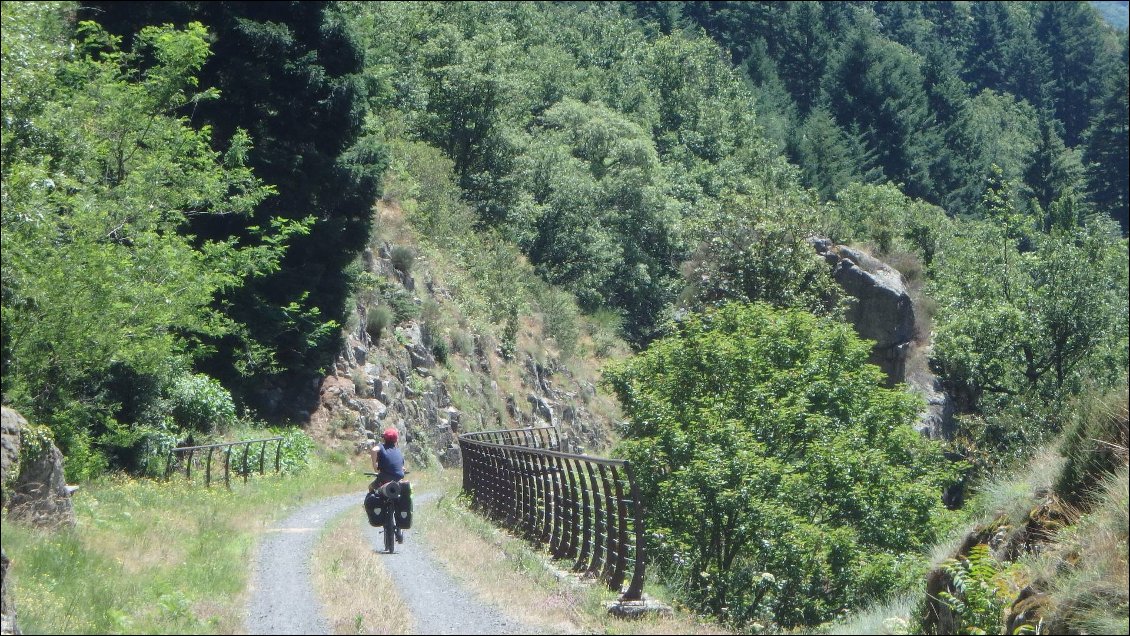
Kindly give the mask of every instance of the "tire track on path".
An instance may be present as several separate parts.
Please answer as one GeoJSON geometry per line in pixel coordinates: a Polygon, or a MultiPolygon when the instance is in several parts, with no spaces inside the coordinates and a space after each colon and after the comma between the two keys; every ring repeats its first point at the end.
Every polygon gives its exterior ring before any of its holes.
{"type": "Polygon", "coordinates": [[[250,587],[251,595],[245,623],[248,634],[329,634],[329,626],[321,611],[321,605],[314,591],[311,578],[311,555],[315,542],[326,523],[352,506],[356,506],[360,515],[364,492],[360,492],[323,499],[303,507],[267,531],[257,547],[254,558],[254,570],[250,587]]]}

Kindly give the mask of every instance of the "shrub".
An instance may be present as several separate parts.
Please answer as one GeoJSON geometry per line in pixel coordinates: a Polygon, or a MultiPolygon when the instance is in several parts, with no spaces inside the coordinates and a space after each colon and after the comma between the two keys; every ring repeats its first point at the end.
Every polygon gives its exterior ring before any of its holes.
{"type": "Polygon", "coordinates": [[[517,340],[520,324],[518,313],[516,309],[511,311],[507,317],[503,326],[503,330],[501,346],[501,354],[504,359],[509,360],[513,358],[517,348],[517,340]]]}
{"type": "Polygon", "coordinates": [[[364,372],[358,368],[351,371],[351,378],[354,385],[356,396],[364,398],[369,397],[369,385],[364,372]]]}
{"type": "Polygon", "coordinates": [[[616,347],[622,329],[623,319],[619,312],[612,309],[602,308],[594,313],[589,319],[588,330],[594,342],[595,354],[599,356],[606,356],[616,347]]]}
{"type": "Polygon", "coordinates": [[[450,351],[450,347],[448,343],[444,338],[441,337],[434,340],[431,349],[434,356],[439,363],[446,363],[448,359],[450,351]]]}
{"type": "Polygon", "coordinates": [[[139,429],[139,464],[138,468],[141,474],[153,477],[158,477],[164,474],[170,451],[175,448],[179,440],[175,428],[175,423],[167,419],[156,426],[139,429]]]}
{"type": "Polygon", "coordinates": [[[392,310],[384,306],[379,306],[368,309],[366,317],[366,329],[375,344],[379,341],[384,330],[392,324],[394,318],[392,310]]]}
{"type": "Polygon", "coordinates": [[[578,311],[573,297],[566,292],[551,288],[544,288],[536,300],[542,312],[544,330],[546,335],[554,340],[565,358],[570,357],[574,352],[579,334],[578,321],[578,311]]]}
{"type": "Polygon", "coordinates": [[[424,345],[428,347],[432,347],[437,339],[436,337],[440,328],[440,308],[438,303],[432,298],[425,299],[420,308],[421,338],[424,345]]]}
{"type": "Polygon", "coordinates": [[[343,328],[346,333],[354,336],[358,335],[358,331],[360,327],[360,320],[357,311],[353,310],[354,304],[351,301],[348,305],[350,309],[347,314],[345,323],[343,328]]]}
{"type": "Polygon", "coordinates": [[[491,354],[495,353],[499,348],[499,343],[494,334],[488,331],[484,331],[476,337],[476,343],[475,348],[477,354],[488,360],[490,359],[491,354]]]}
{"type": "Polygon", "coordinates": [[[409,320],[417,318],[420,314],[420,308],[416,303],[412,295],[404,289],[397,289],[386,295],[385,299],[392,312],[394,324],[401,324],[409,320]]]}
{"type": "Polygon", "coordinates": [[[173,382],[169,396],[172,408],[172,414],[177,423],[187,429],[208,434],[225,431],[236,419],[235,406],[230,394],[217,380],[202,374],[180,376],[173,382]]]}
{"type": "Polygon", "coordinates": [[[1101,480],[1125,464],[1128,444],[1128,402],[1126,384],[1105,394],[1084,394],[1074,412],[1061,451],[1067,462],[1055,483],[1055,491],[1072,505],[1081,506],[1087,503],[1088,496],[1101,480]]]}
{"type": "Polygon", "coordinates": [[[390,255],[391,261],[395,269],[405,275],[409,275],[414,264],[416,257],[414,251],[410,248],[406,246],[398,246],[392,248],[390,255]]]}
{"type": "Polygon", "coordinates": [[[289,428],[285,429],[270,429],[271,434],[283,436],[280,459],[280,470],[284,473],[291,473],[298,472],[306,468],[309,463],[311,454],[315,448],[314,442],[303,430],[296,428],[289,428]]]}
{"type": "Polygon", "coordinates": [[[956,595],[943,590],[938,596],[953,610],[959,633],[979,634],[1000,633],[1005,609],[1013,598],[1000,580],[1003,566],[994,559],[987,544],[980,544],[971,548],[967,556],[960,559],[949,559],[940,566],[952,578],[956,595]]]}
{"type": "Polygon", "coordinates": [[[472,354],[474,350],[474,340],[471,334],[464,330],[460,329],[455,329],[451,335],[451,342],[453,350],[463,356],[468,356],[472,354]]]}

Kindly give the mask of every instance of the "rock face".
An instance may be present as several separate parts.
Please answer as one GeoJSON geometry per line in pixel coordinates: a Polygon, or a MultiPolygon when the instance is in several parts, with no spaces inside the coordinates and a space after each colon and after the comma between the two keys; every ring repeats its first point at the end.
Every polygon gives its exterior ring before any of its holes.
{"type": "MultiPolygon", "coordinates": [[[[28,425],[26,421],[18,412],[3,406],[0,421],[2,428],[2,435],[0,435],[0,442],[2,442],[2,460],[0,460],[0,472],[3,476],[2,482],[6,487],[9,471],[18,467],[18,461],[21,431],[28,425]]],[[[5,501],[8,493],[4,492],[5,501]]]]}
{"type": "MultiPolygon", "coordinates": [[[[905,382],[925,399],[927,405],[915,428],[931,439],[952,439],[954,432],[954,401],[945,391],[939,379],[923,363],[914,373],[908,373],[908,361],[917,349],[916,317],[914,304],[898,271],[865,253],[818,237],[809,240],[818,254],[830,265],[834,279],[854,301],[846,316],[861,337],[875,341],[870,360],[886,373],[889,385],[905,382]]],[[[924,360],[928,358],[928,350],[916,352],[924,360]]]]}
{"type": "MultiPolygon", "coordinates": [[[[13,518],[25,520],[38,525],[52,527],[64,525],[74,526],[75,518],[71,497],[72,490],[65,484],[62,453],[53,443],[47,442],[38,453],[29,453],[25,448],[18,472],[7,501],[7,505],[13,518]]],[[[18,421],[24,420],[17,415],[18,421]]]]}
{"type": "Polygon", "coordinates": [[[891,386],[906,379],[906,364],[915,335],[915,313],[913,303],[898,272],[880,261],[857,250],[833,244],[826,239],[812,239],[811,244],[832,268],[832,276],[848,295],[852,296],[856,301],[849,310],[847,317],[861,337],[875,341],[871,360],[885,372],[891,386]]]}
{"type": "Polygon", "coordinates": [[[937,440],[951,440],[955,433],[955,411],[954,402],[945,391],[940,379],[929,373],[926,377],[916,377],[908,378],[908,383],[923,396],[926,401],[926,408],[915,428],[926,437],[937,440]]]}
{"type": "MultiPolygon", "coordinates": [[[[17,466],[18,457],[20,446],[20,434],[26,423],[23,417],[13,410],[3,407],[2,412],[2,458],[0,465],[0,482],[7,484],[9,471],[17,466]]],[[[15,605],[9,593],[7,572],[9,568],[9,559],[4,551],[0,548],[0,634],[19,634],[15,605]]],[[[8,493],[4,493],[5,500],[8,493]]]]}
{"type": "MultiPolygon", "coordinates": [[[[378,342],[373,342],[358,319],[358,327],[346,336],[331,375],[323,378],[318,388],[318,403],[310,417],[310,433],[342,448],[365,449],[387,427],[397,427],[409,463],[416,466],[434,461],[449,469],[462,465],[457,435],[461,432],[558,424],[562,451],[577,452],[609,445],[615,406],[607,396],[597,396],[591,381],[575,374],[551,354],[530,328],[512,359],[501,357],[497,343],[491,335],[464,333],[466,345],[461,351],[453,349],[444,362],[436,359],[429,342],[447,338],[449,334],[430,331],[436,326],[420,320],[407,320],[387,330],[378,342]]],[[[424,269],[414,272],[417,284],[410,284],[390,263],[390,248],[386,246],[366,256],[367,269],[408,292],[427,293],[443,312],[453,296],[424,269]]],[[[367,310],[358,306],[359,319],[367,310]]],[[[420,306],[424,301],[417,296],[414,300],[420,306]]]]}

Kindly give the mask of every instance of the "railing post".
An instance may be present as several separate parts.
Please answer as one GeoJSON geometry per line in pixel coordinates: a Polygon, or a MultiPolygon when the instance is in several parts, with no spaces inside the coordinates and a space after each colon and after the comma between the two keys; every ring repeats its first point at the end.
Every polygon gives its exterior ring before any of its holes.
{"type": "Polygon", "coordinates": [[[548,489],[547,470],[543,456],[539,454],[531,454],[530,458],[532,463],[531,467],[534,472],[534,478],[536,490],[536,500],[539,504],[540,515],[538,515],[536,537],[539,541],[544,543],[550,538],[552,525],[551,516],[551,510],[552,502],[550,493],[548,489]]]}
{"type": "Polygon", "coordinates": [[[620,477],[615,466],[611,467],[612,480],[614,485],[617,508],[617,528],[613,531],[617,538],[616,556],[609,583],[611,588],[620,593],[624,581],[627,557],[627,511],[620,477]]]}
{"type": "Polygon", "coordinates": [[[585,464],[592,505],[593,534],[590,546],[591,554],[591,560],[586,568],[586,572],[596,574],[604,559],[604,545],[602,539],[604,528],[602,516],[602,507],[600,493],[600,487],[598,483],[591,463],[586,462],[585,464]]]}
{"type": "Polygon", "coordinates": [[[499,484],[505,489],[506,495],[505,518],[499,517],[499,521],[509,528],[517,530],[521,524],[522,515],[523,495],[521,487],[521,481],[516,461],[513,454],[513,448],[509,446],[496,448],[503,467],[503,476],[499,484]]]}
{"type": "Polygon", "coordinates": [[[250,442],[244,444],[244,451],[242,464],[243,480],[246,484],[248,477],[249,470],[248,463],[248,455],[250,447],[250,442]]]}
{"type": "Polygon", "coordinates": [[[582,526],[579,547],[579,555],[573,569],[577,571],[586,571],[588,567],[588,561],[591,555],[592,513],[589,492],[589,484],[586,470],[587,464],[582,461],[574,460],[576,467],[576,473],[580,498],[580,512],[582,526]]]}
{"type": "Polygon", "coordinates": [[[231,451],[231,446],[226,446],[224,450],[224,478],[225,486],[230,490],[230,476],[229,471],[231,451]]]}
{"type": "Polygon", "coordinates": [[[600,574],[600,579],[610,583],[614,562],[619,556],[618,536],[614,516],[617,510],[613,498],[613,490],[608,479],[606,467],[601,463],[599,470],[605,501],[605,523],[604,528],[606,545],[604,562],[600,574]]]}
{"type": "Polygon", "coordinates": [[[646,531],[644,521],[644,511],[639,491],[630,463],[625,463],[625,470],[629,484],[629,494],[633,503],[633,523],[635,534],[635,559],[632,578],[627,591],[622,595],[622,600],[641,600],[645,574],[644,570],[646,561],[646,531]]]}
{"type": "Polygon", "coordinates": [[[267,442],[265,439],[261,443],[261,450],[259,460],[259,472],[262,477],[264,473],[264,468],[265,450],[267,442]]]}
{"type": "Polygon", "coordinates": [[[515,451],[519,458],[519,469],[521,474],[524,494],[524,513],[523,518],[524,534],[530,539],[535,539],[535,529],[537,520],[536,503],[532,472],[526,454],[521,450],[515,451]]]}
{"type": "Polygon", "coordinates": [[[458,442],[460,450],[460,455],[463,459],[462,482],[462,491],[471,496],[472,502],[475,502],[474,490],[469,486],[471,477],[476,471],[471,456],[470,445],[465,443],[461,438],[458,442]]]}
{"type": "Polygon", "coordinates": [[[567,540],[564,552],[564,558],[575,558],[578,548],[578,536],[580,527],[578,513],[580,509],[579,500],[580,493],[576,482],[574,473],[573,460],[569,458],[564,458],[565,476],[568,486],[568,495],[566,499],[567,507],[567,540]]]}
{"type": "Polygon", "coordinates": [[[279,438],[277,442],[276,454],[275,463],[276,469],[276,473],[281,472],[281,448],[283,443],[283,439],[279,438]]]}
{"type": "Polygon", "coordinates": [[[564,479],[560,464],[560,459],[555,456],[547,456],[546,459],[551,471],[550,475],[553,498],[552,525],[550,546],[551,554],[556,558],[560,558],[563,550],[563,543],[566,532],[564,522],[564,479]]]}
{"type": "Polygon", "coordinates": [[[209,447],[206,459],[206,488],[210,488],[210,479],[212,454],[213,448],[209,447]]]}

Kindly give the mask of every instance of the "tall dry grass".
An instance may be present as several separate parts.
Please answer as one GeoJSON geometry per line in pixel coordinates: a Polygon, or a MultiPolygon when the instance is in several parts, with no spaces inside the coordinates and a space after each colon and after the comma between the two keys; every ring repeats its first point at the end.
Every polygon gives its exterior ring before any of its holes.
{"type": "Polygon", "coordinates": [[[335,519],[320,537],[313,553],[313,583],[333,634],[409,634],[412,626],[410,611],[396,592],[396,586],[389,573],[375,555],[365,533],[366,521],[356,510],[352,509],[335,519]],[[375,590],[380,590],[380,603],[374,602],[375,590]]]}

